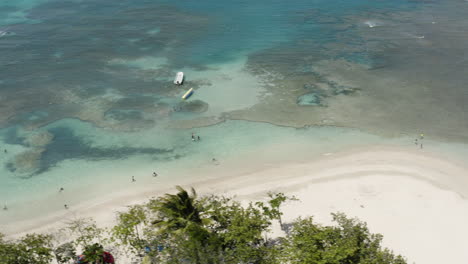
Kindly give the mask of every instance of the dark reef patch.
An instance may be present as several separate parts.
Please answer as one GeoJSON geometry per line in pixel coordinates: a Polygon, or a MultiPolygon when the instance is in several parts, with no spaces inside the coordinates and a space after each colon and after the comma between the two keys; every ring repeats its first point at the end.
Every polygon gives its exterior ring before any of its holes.
{"type": "MultiPolygon", "coordinates": [[[[18,163],[9,162],[6,166],[10,171],[22,173],[23,171],[27,171],[28,175],[23,177],[31,177],[45,172],[51,169],[61,162],[66,160],[79,159],[91,161],[124,159],[133,155],[152,155],[157,159],[178,158],[177,154],[172,156],[173,149],[163,149],[148,147],[141,148],[135,147],[109,147],[111,148],[96,147],[89,141],[87,141],[75,135],[71,129],[66,127],[58,127],[47,130],[54,136],[53,140],[41,151],[30,151],[19,154],[16,160],[18,163]],[[28,168],[22,168],[23,165],[28,168]]],[[[13,133],[10,138],[15,138],[13,133]]],[[[16,142],[20,141],[17,138],[16,142]]]]}

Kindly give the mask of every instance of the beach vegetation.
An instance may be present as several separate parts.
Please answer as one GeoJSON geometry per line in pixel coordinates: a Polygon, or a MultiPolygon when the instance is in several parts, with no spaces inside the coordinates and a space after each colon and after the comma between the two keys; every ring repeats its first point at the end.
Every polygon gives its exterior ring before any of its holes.
{"type": "Polygon", "coordinates": [[[84,248],[88,246],[92,245],[96,242],[102,243],[104,231],[106,231],[102,228],[99,228],[96,223],[92,218],[79,218],[68,222],[66,226],[62,231],[68,232],[70,236],[74,238],[73,242],[76,246],[80,246],[84,248]]]}
{"type": "Polygon", "coordinates": [[[67,242],[57,246],[54,250],[54,252],[57,263],[68,263],[76,257],[76,250],[74,244],[71,242],[67,242]]]}
{"type": "Polygon", "coordinates": [[[395,255],[387,249],[382,248],[381,243],[382,239],[382,235],[378,234],[371,234],[365,223],[358,220],[349,218],[342,213],[332,214],[335,225],[329,226],[323,226],[314,222],[312,217],[298,219],[293,223],[290,231],[286,237],[282,239],[283,253],[282,255],[283,263],[319,263],[342,264],[403,264],[407,262],[399,255],[395,255]]]}
{"type": "Polygon", "coordinates": [[[5,240],[3,235],[0,233],[0,264],[29,264],[33,263],[38,264],[50,264],[54,256],[52,248],[52,238],[50,235],[36,234],[28,234],[22,238],[16,241],[9,241],[5,240]]]}
{"type": "Polygon", "coordinates": [[[147,209],[142,205],[134,205],[128,207],[128,211],[124,212],[117,212],[117,223],[111,230],[111,241],[120,245],[127,246],[134,254],[141,255],[143,252],[146,245],[144,238],[143,229],[147,222],[147,218],[148,214],[145,210],[147,209]]]}
{"type": "Polygon", "coordinates": [[[266,205],[262,202],[255,203],[263,209],[264,213],[272,219],[277,219],[279,222],[281,228],[283,231],[283,225],[282,218],[283,213],[280,208],[286,201],[295,201],[298,199],[294,197],[289,197],[285,195],[286,194],[280,192],[280,193],[269,192],[268,194],[269,200],[268,200],[266,205]]]}
{"type": "Polygon", "coordinates": [[[240,202],[228,198],[213,196],[205,201],[207,212],[210,216],[211,221],[210,225],[206,227],[209,233],[215,238],[211,240],[217,242],[217,251],[221,258],[217,263],[247,263],[251,262],[256,263],[264,263],[268,257],[267,250],[267,241],[264,235],[271,225],[271,220],[270,216],[266,214],[261,207],[254,203],[250,203],[244,207],[240,202]]]}
{"type": "Polygon", "coordinates": [[[196,264],[201,263],[206,260],[209,256],[204,254],[212,243],[208,243],[211,238],[209,233],[205,226],[211,220],[207,218],[203,218],[202,213],[204,210],[204,205],[202,200],[197,199],[197,192],[192,188],[190,193],[181,187],[177,186],[178,194],[167,194],[157,199],[150,200],[147,206],[153,214],[153,218],[151,222],[151,228],[147,229],[148,237],[153,241],[158,241],[158,246],[166,246],[165,254],[169,263],[177,263],[186,259],[190,259],[196,264]]]}
{"type": "Polygon", "coordinates": [[[154,264],[278,264],[282,263],[297,264],[406,264],[406,259],[381,246],[383,235],[371,233],[365,223],[357,219],[349,218],[341,213],[332,214],[334,224],[327,226],[315,222],[312,217],[300,218],[290,222],[284,222],[281,208],[287,201],[296,199],[281,193],[269,193],[267,201],[243,203],[232,198],[214,195],[199,197],[193,188],[189,191],[177,186],[177,193],[165,195],[152,199],[146,204],[129,206],[127,211],[118,213],[116,225],[107,231],[98,227],[92,219],[79,219],[69,223],[66,229],[70,234],[68,244],[63,244],[53,250],[50,235],[29,235],[15,242],[8,241],[0,234],[0,264],[49,263],[55,253],[57,263],[68,263],[80,251],[89,263],[102,261],[105,254],[104,248],[111,248],[110,252],[124,252],[139,263],[154,264]],[[275,228],[274,221],[279,221],[281,228],[274,237],[270,231],[275,228]]]}
{"type": "Polygon", "coordinates": [[[91,245],[86,245],[85,247],[82,255],[84,255],[87,262],[90,263],[104,263],[104,250],[103,246],[97,243],[95,243],[91,245]]]}
{"type": "Polygon", "coordinates": [[[202,219],[201,214],[202,208],[202,204],[198,202],[196,191],[192,188],[190,193],[181,187],[177,186],[178,194],[167,194],[157,199],[150,200],[148,207],[151,211],[155,213],[156,217],[151,224],[161,232],[167,232],[171,233],[176,232],[182,232],[190,229],[195,225],[201,225],[208,219],[202,219]]]}

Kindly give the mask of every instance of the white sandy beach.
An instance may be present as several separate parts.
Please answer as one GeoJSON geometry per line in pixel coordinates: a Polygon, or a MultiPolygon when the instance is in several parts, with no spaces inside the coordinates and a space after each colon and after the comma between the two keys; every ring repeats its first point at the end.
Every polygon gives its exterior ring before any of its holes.
{"type": "MultiPolygon", "coordinates": [[[[330,213],[339,211],[367,222],[372,232],[384,234],[384,245],[407,257],[410,263],[438,264],[443,263],[468,263],[468,252],[465,247],[468,243],[468,180],[468,170],[460,163],[448,161],[444,158],[415,149],[388,147],[377,147],[338,153],[327,153],[316,159],[302,163],[273,165],[269,168],[258,171],[205,180],[201,182],[183,182],[184,187],[194,186],[200,194],[220,194],[234,196],[241,200],[263,200],[267,191],[280,191],[298,197],[300,202],[289,202],[284,208],[284,218],[286,222],[301,216],[313,215],[319,223],[330,224],[330,213]]],[[[9,232],[16,235],[26,232],[51,232],[57,229],[67,221],[76,217],[93,216],[101,226],[111,225],[114,218],[113,212],[124,209],[124,205],[143,202],[149,197],[175,190],[172,186],[166,185],[157,190],[135,194],[131,193],[103,201],[97,201],[69,211],[64,215],[59,215],[44,222],[42,227],[30,224],[9,232]]],[[[229,169],[221,166],[223,170],[229,169]]]]}

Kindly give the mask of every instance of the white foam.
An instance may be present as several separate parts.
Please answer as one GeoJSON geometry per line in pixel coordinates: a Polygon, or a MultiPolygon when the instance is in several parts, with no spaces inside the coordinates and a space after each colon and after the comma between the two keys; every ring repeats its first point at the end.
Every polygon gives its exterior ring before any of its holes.
{"type": "Polygon", "coordinates": [[[363,23],[371,28],[375,27],[380,26],[383,24],[377,21],[369,20],[367,21],[366,21],[363,23]]]}
{"type": "Polygon", "coordinates": [[[0,30],[0,37],[2,37],[6,35],[10,34],[12,33],[7,30],[9,29],[6,29],[3,31],[0,30]]]}

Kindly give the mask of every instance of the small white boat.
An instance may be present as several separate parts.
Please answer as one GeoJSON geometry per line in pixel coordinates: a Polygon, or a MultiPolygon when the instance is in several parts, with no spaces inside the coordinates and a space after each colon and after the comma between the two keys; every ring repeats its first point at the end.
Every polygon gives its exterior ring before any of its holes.
{"type": "Polygon", "coordinates": [[[194,89],[193,91],[193,88],[190,88],[182,97],[183,100],[185,100],[189,98],[193,93],[194,89]]]}
{"type": "Polygon", "coordinates": [[[182,72],[178,72],[176,75],[174,82],[174,84],[178,85],[182,85],[184,78],[184,73],[182,72]]]}

